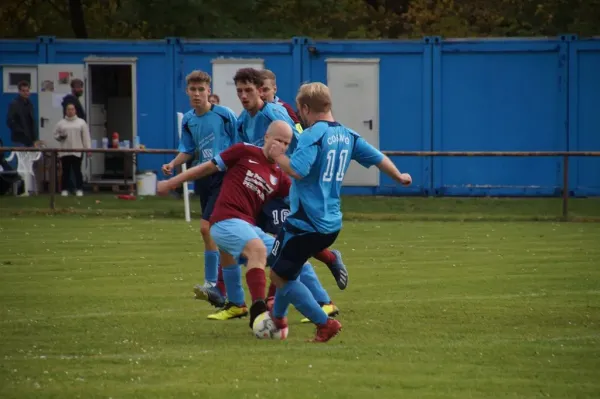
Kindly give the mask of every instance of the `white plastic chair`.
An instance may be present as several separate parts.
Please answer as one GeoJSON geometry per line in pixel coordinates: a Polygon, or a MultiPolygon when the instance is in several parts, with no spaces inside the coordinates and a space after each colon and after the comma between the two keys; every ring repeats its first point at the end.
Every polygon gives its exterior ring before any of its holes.
{"type": "Polygon", "coordinates": [[[21,177],[24,183],[24,191],[23,196],[28,196],[30,192],[36,191],[35,178],[33,168],[33,164],[37,161],[42,158],[42,153],[39,151],[35,152],[12,152],[5,160],[9,162],[16,156],[17,160],[17,172],[21,177]]]}

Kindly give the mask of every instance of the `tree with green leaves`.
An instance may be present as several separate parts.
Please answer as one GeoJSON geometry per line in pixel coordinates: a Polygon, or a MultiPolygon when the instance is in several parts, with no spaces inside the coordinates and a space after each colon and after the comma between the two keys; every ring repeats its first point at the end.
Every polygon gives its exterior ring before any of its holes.
{"type": "Polygon", "coordinates": [[[306,36],[318,39],[338,39],[347,38],[362,39],[420,37],[427,35],[437,35],[446,37],[527,36],[555,36],[562,33],[573,33],[588,37],[600,33],[600,0],[237,0],[233,1],[209,0],[24,0],[9,2],[0,8],[0,33],[2,38],[31,38],[42,35],[50,35],[62,38],[159,39],[169,36],[196,38],[254,39],[258,38],[288,39],[294,36],[306,36]]]}

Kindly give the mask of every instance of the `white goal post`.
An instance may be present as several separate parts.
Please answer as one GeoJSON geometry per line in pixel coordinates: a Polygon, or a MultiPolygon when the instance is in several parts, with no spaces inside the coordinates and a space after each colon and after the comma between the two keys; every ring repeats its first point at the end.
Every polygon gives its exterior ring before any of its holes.
{"type": "MultiPolygon", "coordinates": [[[[183,196],[184,204],[185,218],[186,222],[190,223],[191,221],[190,201],[189,196],[190,193],[189,190],[188,182],[183,184],[183,196]]],[[[181,140],[182,132],[182,127],[183,113],[177,112],[177,120],[178,132],[179,140],[181,140]]],[[[184,162],[181,167],[182,167],[182,172],[185,172],[187,170],[187,166],[184,162]]]]}

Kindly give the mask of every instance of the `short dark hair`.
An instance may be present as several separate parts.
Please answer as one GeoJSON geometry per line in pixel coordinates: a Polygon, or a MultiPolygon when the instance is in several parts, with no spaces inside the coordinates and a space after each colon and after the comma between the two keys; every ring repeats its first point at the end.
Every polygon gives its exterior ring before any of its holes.
{"type": "Polygon", "coordinates": [[[70,85],[71,88],[74,88],[78,86],[84,87],[82,86],[84,85],[82,80],[78,78],[76,78],[71,80],[70,85]]]}
{"type": "Polygon", "coordinates": [[[248,83],[256,85],[258,87],[262,87],[264,80],[262,73],[258,70],[253,68],[242,68],[237,71],[233,79],[235,84],[240,83],[248,83]]]}
{"type": "Polygon", "coordinates": [[[20,90],[26,87],[29,88],[30,88],[30,83],[27,81],[23,80],[23,81],[18,82],[17,86],[18,90],[20,90]]]}

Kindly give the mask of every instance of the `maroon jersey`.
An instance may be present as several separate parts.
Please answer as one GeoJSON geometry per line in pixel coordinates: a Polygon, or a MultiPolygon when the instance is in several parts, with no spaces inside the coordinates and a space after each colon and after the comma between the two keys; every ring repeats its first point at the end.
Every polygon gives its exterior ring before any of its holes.
{"type": "Polygon", "coordinates": [[[226,171],[216,203],[209,223],[214,224],[223,220],[235,218],[244,220],[251,224],[256,226],[256,220],[266,202],[273,198],[283,198],[288,196],[291,183],[290,178],[281,170],[277,164],[269,161],[264,154],[262,148],[250,144],[238,143],[223,151],[213,159],[213,163],[222,171],[226,171]]]}

